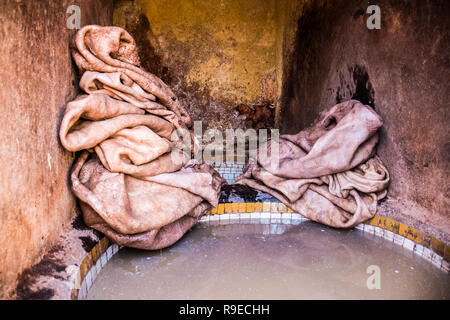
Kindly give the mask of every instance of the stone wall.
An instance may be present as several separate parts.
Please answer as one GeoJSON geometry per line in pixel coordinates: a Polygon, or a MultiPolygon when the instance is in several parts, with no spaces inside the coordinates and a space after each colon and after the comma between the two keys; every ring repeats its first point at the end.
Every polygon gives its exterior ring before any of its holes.
{"type": "Polygon", "coordinates": [[[75,202],[68,186],[68,173],[75,155],[65,152],[59,143],[58,126],[66,103],[74,98],[78,91],[78,76],[69,51],[69,40],[76,31],[67,29],[65,20],[71,15],[66,13],[67,7],[74,4],[81,8],[81,26],[88,24],[112,25],[112,0],[68,0],[56,1],[48,0],[36,1],[4,0],[0,5],[1,24],[0,33],[2,45],[0,49],[1,82],[0,99],[2,105],[0,116],[0,139],[2,145],[0,155],[0,297],[7,297],[12,291],[17,283],[17,276],[24,270],[40,259],[57,241],[63,230],[68,227],[75,214],[75,202]]]}

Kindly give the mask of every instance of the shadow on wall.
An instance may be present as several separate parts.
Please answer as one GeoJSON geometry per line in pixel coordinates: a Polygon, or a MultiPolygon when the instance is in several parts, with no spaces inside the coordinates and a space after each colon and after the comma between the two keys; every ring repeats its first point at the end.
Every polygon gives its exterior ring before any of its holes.
{"type": "Polygon", "coordinates": [[[341,71],[339,75],[340,83],[336,90],[336,104],[352,99],[358,100],[364,104],[368,105],[375,109],[375,92],[370,81],[369,76],[365,67],[363,66],[356,65],[354,66],[349,66],[348,71],[349,75],[344,75],[341,71]],[[347,81],[351,79],[354,81],[347,81]]]}

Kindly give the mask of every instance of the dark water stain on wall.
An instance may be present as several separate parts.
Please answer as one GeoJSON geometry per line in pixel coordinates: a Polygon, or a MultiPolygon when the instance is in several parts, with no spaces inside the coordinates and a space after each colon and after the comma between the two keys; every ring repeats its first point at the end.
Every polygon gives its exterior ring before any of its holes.
{"type": "Polygon", "coordinates": [[[54,289],[46,288],[33,289],[33,285],[36,283],[36,279],[42,276],[49,276],[63,280],[63,278],[57,274],[65,271],[66,267],[55,255],[62,250],[62,246],[55,246],[46,253],[39,263],[36,264],[30,268],[24,270],[18,278],[18,284],[15,291],[18,300],[47,300],[53,297],[54,293],[54,289]]]}
{"type": "Polygon", "coordinates": [[[367,70],[364,66],[356,65],[348,67],[348,72],[349,76],[344,76],[341,72],[339,76],[340,80],[340,84],[336,90],[336,104],[347,100],[352,99],[358,100],[364,104],[375,108],[375,92],[371,83],[368,75],[367,70]]]}

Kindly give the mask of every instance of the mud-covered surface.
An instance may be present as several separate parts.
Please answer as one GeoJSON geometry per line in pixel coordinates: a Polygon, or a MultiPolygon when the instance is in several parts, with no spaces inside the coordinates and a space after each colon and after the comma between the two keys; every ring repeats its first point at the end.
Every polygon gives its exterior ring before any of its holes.
{"type": "Polygon", "coordinates": [[[219,203],[233,203],[256,202],[280,202],[270,194],[252,188],[244,185],[237,184],[235,185],[224,185],[221,190],[221,194],[220,196],[219,203]]]}
{"type": "Polygon", "coordinates": [[[377,214],[399,217],[400,221],[414,225],[444,240],[450,237],[450,201],[448,185],[448,176],[450,160],[448,127],[449,119],[448,104],[450,88],[448,77],[450,70],[448,31],[450,27],[450,2],[445,0],[429,1],[376,1],[381,11],[381,29],[368,30],[366,23],[370,15],[366,13],[368,1],[352,0],[338,0],[333,2],[313,1],[305,5],[297,25],[298,31],[293,52],[283,85],[283,103],[281,107],[280,126],[282,133],[295,133],[311,124],[320,111],[337,103],[350,99],[357,99],[373,107],[383,118],[384,124],[381,130],[377,153],[386,165],[391,175],[388,198],[377,214]]]}
{"type": "Polygon", "coordinates": [[[158,0],[121,0],[114,3],[114,23],[126,29],[136,41],[139,51],[142,67],[158,76],[171,87],[181,102],[187,109],[193,120],[203,120],[203,129],[214,128],[222,130],[229,128],[250,128],[270,126],[274,122],[256,121],[254,116],[250,120],[236,111],[235,107],[239,104],[269,106],[274,105],[277,95],[275,65],[275,1],[252,1],[238,2],[226,1],[220,4],[213,2],[177,2],[169,3],[158,0]]]}
{"type": "Polygon", "coordinates": [[[37,263],[23,271],[18,277],[17,285],[10,295],[6,297],[10,299],[27,300],[71,299],[71,287],[75,284],[74,279],[75,274],[79,266],[86,255],[100,239],[103,235],[90,228],[83,228],[84,222],[79,218],[75,218],[70,224],[78,228],[70,227],[63,231],[56,244],[49,250],[43,256],[37,263]]]}
{"type": "Polygon", "coordinates": [[[62,246],[58,245],[49,250],[44,256],[40,262],[30,268],[26,269],[18,278],[18,283],[16,290],[17,299],[24,300],[47,300],[53,297],[54,293],[54,289],[50,288],[38,288],[33,291],[33,287],[36,283],[38,278],[42,276],[52,276],[58,279],[64,279],[57,273],[63,272],[66,267],[62,262],[61,259],[56,256],[57,252],[62,250],[62,246]]]}

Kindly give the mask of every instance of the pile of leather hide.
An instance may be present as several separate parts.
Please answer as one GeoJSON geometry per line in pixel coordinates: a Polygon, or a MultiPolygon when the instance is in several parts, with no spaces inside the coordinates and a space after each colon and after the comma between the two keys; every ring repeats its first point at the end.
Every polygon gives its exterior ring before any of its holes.
{"type": "Polygon", "coordinates": [[[120,245],[144,249],[158,249],[171,245],[183,236],[211,206],[217,205],[223,179],[207,164],[200,165],[192,162],[190,153],[195,143],[190,127],[191,119],[170,88],[161,79],[141,69],[134,39],[122,28],[90,25],[82,28],[77,33],[72,44],[72,54],[81,75],[79,86],[86,94],[81,95],[67,105],[60,129],[60,141],[66,149],[73,152],[85,150],[77,159],[71,173],[72,190],[80,202],[84,220],[87,225],[101,232],[120,245]]]}
{"type": "Polygon", "coordinates": [[[281,135],[278,141],[269,141],[253,154],[252,158],[257,160],[244,170],[244,174],[236,179],[236,183],[243,184],[270,193],[290,208],[310,219],[331,226],[341,228],[351,227],[374,216],[377,209],[377,201],[386,196],[389,179],[389,173],[381,161],[375,154],[375,147],[379,139],[378,130],[383,124],[381,117],[370,107],[355,100],[351,100],[336,105],[322,112],[318,120],[310,127],[294,135],[281,135]]]}

